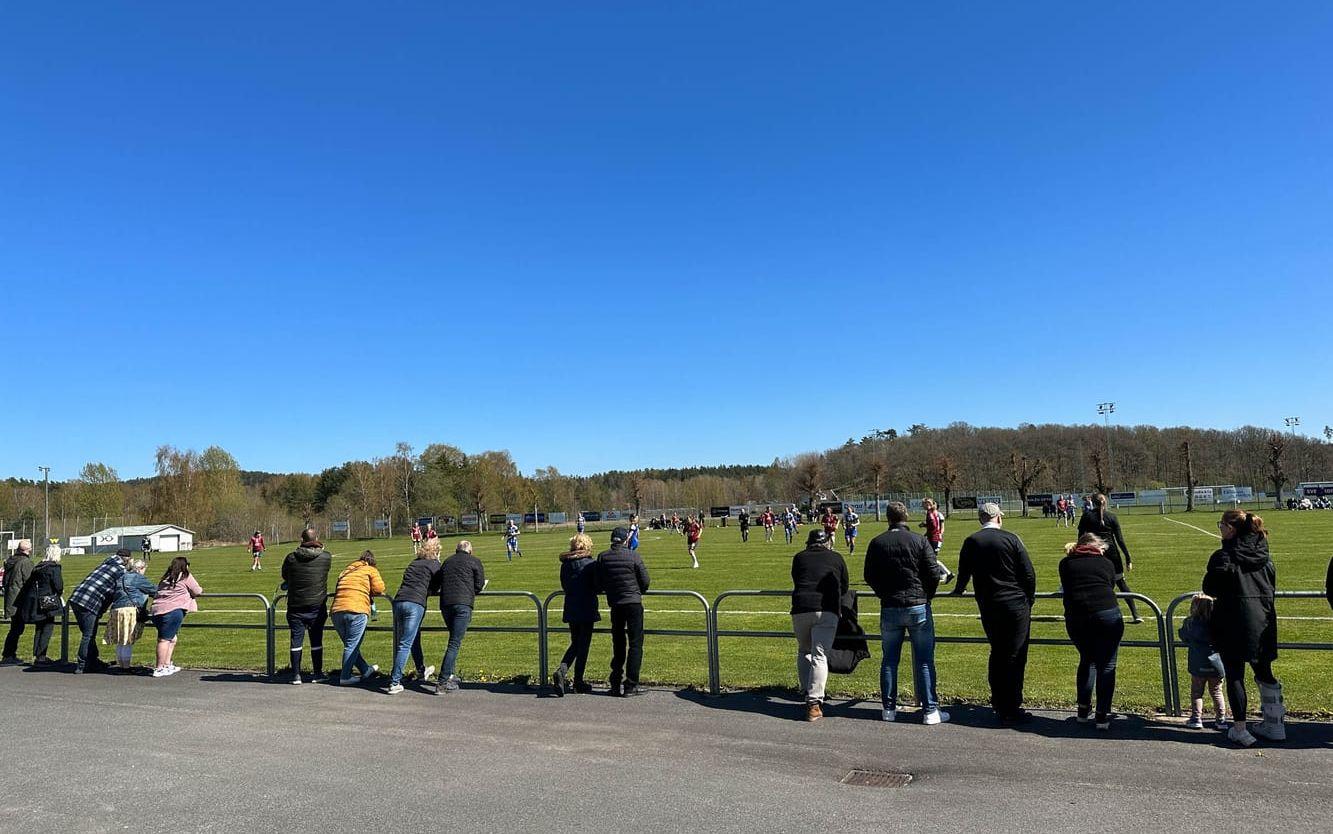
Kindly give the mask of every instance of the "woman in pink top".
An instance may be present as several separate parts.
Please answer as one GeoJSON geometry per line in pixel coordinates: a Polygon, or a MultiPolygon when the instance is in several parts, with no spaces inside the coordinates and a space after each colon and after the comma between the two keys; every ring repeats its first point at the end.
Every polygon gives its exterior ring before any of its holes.
{"type": "Polygon", "coordinates": [[[172,662],[177,635],[187,611],[198,611],[195,599],[204,592],[190,573],[188,560],[182,556],[174,558],[160,581],[152,610],[154,624],[158,632],[157,653],[157,662],[153,677],[166,677],[180,670],[172,662]]]}

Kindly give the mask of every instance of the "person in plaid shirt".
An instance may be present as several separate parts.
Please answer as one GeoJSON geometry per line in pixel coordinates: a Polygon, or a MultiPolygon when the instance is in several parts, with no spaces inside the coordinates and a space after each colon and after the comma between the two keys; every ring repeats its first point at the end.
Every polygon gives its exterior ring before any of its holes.
{"type": "Polygon", "coordinates": [[[81,633],[81,639],[77,657],[76,674],[83,674],[85,670],[98,671],[106,669],[108,665],[99,660],[96,637],[98,622],[116,596],[115,591],[126,571],[126,564],[131,557],[129,549],[121,548],[97,567],[89,576],[74,589],[68,600],[69,609],[75,618],[81,633]]]}

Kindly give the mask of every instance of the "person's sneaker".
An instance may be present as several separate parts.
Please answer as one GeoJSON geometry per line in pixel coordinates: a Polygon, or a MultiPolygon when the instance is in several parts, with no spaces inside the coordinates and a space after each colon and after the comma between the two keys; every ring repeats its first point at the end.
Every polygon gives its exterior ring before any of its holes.
{"type": "Polygon", "coordinates": [[[16,656],[6,656],[0,659],[0,666],[15,665],[19,665],[23,662],[16,656]]]}
{"type": "Polygon", "coordinates": [[[173,663],[168,664],[168,674],[175,674],[183,670],[177,666],[173,663]]]}
{"type": "Polygon", "coordinates": [[[1228,731],[1227,736],[1228,740],[1242,747],[1248,748],[1255,744],[1256,739],[1248,730],[1239,724],[1233,724],[1228,731]]]}
{"type": "Polygon", "coordinates": [[[362,680],[367,682],[371,681],[380,676],[380,669],[377,665],[372,664],[369,669],[369,672],[362,676],[362,680]]]}
{"type": "Polygon", "coordinates": [[[455,675],[451,675],[443,684],[443,690],[446,692],[454,692],[460,690],[461,679],[455,675]]]}
{"type": "Polygon", "coordinates": [[[1192,714],[1186,721],[1184,726],[1189,729],[1203,729],[1204,726],[1203,721],[1201,716],[1192,714]]]}
{"type": "Polygon", "coordinates": [[[74,674],[81,675],[85,674],[85,667],[81,665],[76,665],[74,670],[74,674]]]}
{"type": "Polygon", "coordinates": [[[394,683],[389,685],[387,689],[387,694],[391,695],[398,694],[404,691],[404,687],[399,683],[394,683]]]}
{"type": "Polygon", "coordinates": [[[1229,717],[1215,720],[1214,726],[1216,730],[1225,732],[1225,731],[1229,730],[1233,722],[1229,717]]]}
{"type": "Polygon", "coordinates": [[[53,662],[49,657],[43,656],[39,656],[34,659],[32,666],[37,667],[44,667],[52,664],[53,662]]]}
{"type": "Polygon", "coordinates": [[[1109,716],[1097,716],[1095,727],[1098,731],[1109,731],[1111,726],[1111,720],[1109,716]]]}
{"type": "Polygon", "coordinates": [[[153,670],[152,677],[157,678],[165,677],[171,675],[170,667],[158,667],[153,670]]]}
{"type": "Polygon", "coordinates": [[[814,722],[820,720],[824,717],[821,704],[818,702],[811,702],[807,704],[805,718],[807,722],[814,722]]]}
{"type": "Polygon", "coordinates": [[[1084,724],[1091,723],[1093,719],[1092,716],[1092,708],[1089,706],[1080,706],[1077,708],[1076,719],[1077,723],[1084,724]]]}
{"type": "Polygon", "coordinates": [[[293,676],[290,682],[293,685],[300,685],[303,683],[301,674],[298,672],[293,674],[293,676]]]}
{"type": "Polygon", "coordinates": [[[897,712],[896,708],[882,708],[882,720],[886,722],[896,722],[897,712]]]}
{"type": "Polygon", "coordinates": [[[428,665],[421,673],[420,678],[423,682],[431,680],[435,674],[437,668],[433,665],[428,665]]]}
{"type": "Polygon", "coordinates": [[[362,679],[361,675],[352,675],[352,676],[340,678],[338,682],[340,686],[346,686],[355,685],[361,683],[362,679]]]}
{"type": "Polygon", "coordinates": [[[625,697],[633,697],[647,694],[648,690],[646,688],[636,684],[628,684],[623,687],[622,696],[625,697]]]}
{"type": "Polygon", "coordinates": [[[608,689],[608,693],[607,694],[613,697],[620,697],[622,693],[621,686],[618,684],[611,684],[608,689]]]}
{"type": "Polygon", "coordinates": [[[1143,617],[1139,616],[1136,616],[1131,619],[1131,624],[1143,624],[1145,621],[1143,617]]]}
{"type": "Polygon", "coordinates": [[[950,714],[942,710],[936,709],[926,712],[923,718],[923,724],[928,725],[933,725],[950,722],[950,714]]]}

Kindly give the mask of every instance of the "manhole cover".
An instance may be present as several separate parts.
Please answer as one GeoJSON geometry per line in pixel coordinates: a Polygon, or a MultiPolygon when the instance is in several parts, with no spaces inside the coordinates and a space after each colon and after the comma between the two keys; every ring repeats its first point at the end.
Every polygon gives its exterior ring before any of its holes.
{"type": "Polygon", "coordinates": [[[840,780],[841,784],[882,788],[899,788],[907,786],[913,779],[912,774],[906,773],[852,769],[840,780]]]}

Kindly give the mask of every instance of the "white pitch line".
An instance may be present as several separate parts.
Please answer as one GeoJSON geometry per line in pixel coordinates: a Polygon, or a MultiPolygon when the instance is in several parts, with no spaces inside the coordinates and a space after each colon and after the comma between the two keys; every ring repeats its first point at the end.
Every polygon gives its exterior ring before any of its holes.
{"type": "Polygon", "coordinates": [[[1220,535],[1203,529],[1193,525],[1164,516],[1162,516],[1163,520],[1178,524],[1208,535],[1218,539],[1222,539],[1220,535]]]}

